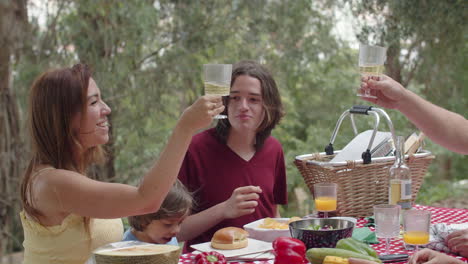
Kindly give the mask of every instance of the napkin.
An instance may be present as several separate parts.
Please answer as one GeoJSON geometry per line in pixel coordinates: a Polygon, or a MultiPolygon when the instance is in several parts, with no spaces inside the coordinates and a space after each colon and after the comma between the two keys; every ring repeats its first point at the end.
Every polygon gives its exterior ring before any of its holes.
{"type": "Polygon", "coordinates": [[[370,226],[375,227],[375,220],[373,216],[369,217],[367,217],[364,219],[368,221],[367,222],[364,226],[368,227],[370,226]]]}
{"type": "Polygon", "coordinates": [[[368,227],[364,227],[362,228],[354,228],[352,236],[355,239],[365,243],[372,244],[378,244],[379,242],[376,237],[376,236],[375,232],[371,231],[368,227]]]}

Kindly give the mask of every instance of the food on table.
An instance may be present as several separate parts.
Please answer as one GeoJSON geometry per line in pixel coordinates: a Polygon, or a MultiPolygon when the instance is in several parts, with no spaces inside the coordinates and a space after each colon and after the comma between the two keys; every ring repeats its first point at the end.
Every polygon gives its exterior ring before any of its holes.
{"type": "Polygon", "coordinates": [[[228,227],[217,230],[214,234],[211,241],[211,247],[218,249],[223,249],[227,250],[245,248],[248,244],[248,232],[241,228],[233,227],[228,227]]]}
{"type": "Polygon", "coordinates": [[[349,262],[347,258],[343,258],[334,256],[326,256],[323,261],[322,264],[349,264],[349,262]]]}
{"type": "Polygon", "coordinates": [[[150,245],[145,245],[129,246],[121,248],[96,250],[94,253],[96,263],[133,263],[134,259],[138,259],[139,263],[177,263],[182,249],[178,246],[172,245],[164,245],[152,244],[150,245]]]}
{"type": "Polygon", "coordinates": [[[315,231],[324,230],[334,230],[333,226],[328,225],[324,225],[323,227],[317,224],[318,225],[312,225],[312,224],[305,228],[307,230],[317,230],[315,231]]]}
{"type": "Polygon", "coordinates": [[[195,256],[195,264],[225,264],[227,263],[226,259],[224,255],[220,253],[215,251],[210,251],[212,252],[203,252],[195,256]]]}
{"type": "Polygon", "coordinates": [[[284,222],[280,222],[272,218],[265,218],[263,222],[258,226],[259,228],[270,229],[288,229],[289,227],[289,223],[303,219],[299,217],[291,217],[286,223],[284,222]]]}
{"type": "Polygon", "coordinates": [[[177,246],[171,245],[143,245],[141,246],[135,246],[117,249],[98,251],[95,252],[95,254],[103,255],[116,256],[133,256],[146,255],[163,254],[176,250],[177,250],[181,249],[177,246]]]}
{"type": "Polygon", "coordinates": [[[336,248],[348,250],[353,251],[357,253],[364,254],[366,254],[373,257],[378,258],[378,254],[377,253],[373,248],[366,244],[351,237],[352,238],[347,238],[339,240],[336,246],[336,248]]]}
{"type": "Polygon", "coordinates": [[[344,258],[333,256],[326,256],[322,264],[373,264],[377,262],[360,259],[352,258],[346,259],[348,258],[344,258]]]}
{"type": "Polygon", "coordinates": [[[305,255],[306,249],[305,244],[300,240],[294,238],[286,237],[278,237],[273,241],[272,245],[274,250],[275,260],[274,264],[301,264],[306,263],[305,255]]]}
{"type": "Polygon", "coordinates": [[[362,247],[357,245],[351,240],[353,238],[348,238],[344,239],[341,239],[337,242],[336,247],[336,248],[353,251],[360,254],[366,254],[368,255],[367,251],[362,247]]]}
{"type": "Polygon", "coordinates": [[[335,248],[312,248],[306,251],[306,258],[313,264],[322,264],[326,256],[332,256],[344,258],[348,259],[349,258],[353,258],[367,260],[376,262],[381,263],[380,259],[364,254],[357,253],[353,251],[343,249],[335,248]]]}
{"type": "Polygon", "coordinates": [[[291,217],[288,222],[288,224],[292,222],[298,221],[303,219],[300,217],[293,216],[295,217],[291,217]]]}

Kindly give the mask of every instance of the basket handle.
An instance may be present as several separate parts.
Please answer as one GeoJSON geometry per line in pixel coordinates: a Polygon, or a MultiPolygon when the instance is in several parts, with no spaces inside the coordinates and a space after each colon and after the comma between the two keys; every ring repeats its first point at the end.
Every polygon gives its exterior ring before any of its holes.
{"type": "Polygon", "coordinates": [[[346,110],[340,117],[338,120],[329,143],[325,148],[326,155],[333,155],[334,153],[333,144],[341,124],[345,117],[350,116],[351,122],[355,135],[357,135],[357,131],[354,120],[353,118],[354,114],[363,115],[367,115],[371,114],[375,117],[375,121],[374,128],[369,144],[365,152],[362,153],[363,164],[367,164],[371,163],[371,155],[370,150],[374,141],[380,121],[380,115],[384,116],[387,122],[389,128],[392,135],[393,141],[396,142],[396,137],[393,124],[388,115],[384,110],[371,106],[355,105],[350,109],[346,110]]]}

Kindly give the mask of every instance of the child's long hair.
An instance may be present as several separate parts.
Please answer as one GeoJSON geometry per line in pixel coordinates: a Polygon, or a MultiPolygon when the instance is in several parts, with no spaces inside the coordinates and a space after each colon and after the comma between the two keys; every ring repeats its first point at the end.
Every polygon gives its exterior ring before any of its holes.
{"type": "Polygon", "coordinates": [[[128,217],[128,220],[131,227],[137,231],[144,231],[147,226],[154,220],[158,220],[173,217],[181,217],[190,212],[194,203],[193,199],[191,195],[183,184],[177,179],[175,183],[167,195],[162,204],[159,210],[156,212],[143,215],[133,216],[128,217]]]}
{"type": "MultiPolygon", "coordinates": [[[[261,85],[263,103],[263,107],[265,111],[265,116],[258,128],[256,134],[255,149],[258,150],[263,146],[264,142],[270,135],[272,130],[280,121],[284,115],[284,111],[278,88],[274,79],[270,72],[262,65],[254,61],[244,60],[235,64],[232,72],[231,83],[231,88],[236,80],[239,76],[249,76],[258,79],[261,85]]],[[[217,137],[221,142],[226,143],[231,125],[228,119],[219,119],[216,128],[216,133],[217,137]]],[[[226,107],[222,114],[227,115],[229,99],[223,98],[226,107]]]]}

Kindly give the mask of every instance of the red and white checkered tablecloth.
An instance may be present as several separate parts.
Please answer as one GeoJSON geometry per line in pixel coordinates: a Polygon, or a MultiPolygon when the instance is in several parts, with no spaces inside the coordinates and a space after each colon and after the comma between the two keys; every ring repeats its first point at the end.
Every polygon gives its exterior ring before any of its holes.
{"type": "MultiPolygon", "coordinates": [[[[468,223],[468,209],[461,209],[445,208],[426,206],[419,205],[415,205],[414,208],[421,210],[427,210],[432,212],[431,219],[431,224],[444,223],[449,224],[468,223]]],[[[401,237],[392,239],[390,247],[390,254],[407,254],[412,255],[414,251],[409,251],[404,249],[403,241],[401,237]]],[[[181,255],[179,260],[179,264],[192,264],[195,262],[193,260],[196,255],[189,253],[181,255]]],[[[383,240],[379,240],[382,243],[370,245],[380,254],[385,252],[385,244],[383,240]]],[[[234,262],[232,263],[259,264],[272,264],[275,262],[272,260],[268,261],[242,262],[234,262]]],[[[362,227],[368,222],[363,218],[359,218],[356,227],[362,227]]],[[[468,259],[458,256],[455,257],[466,262],[468,261],[468,259]]],[[[398,262],[401,263],[406,263],[404,262],[398,262]]]]}

